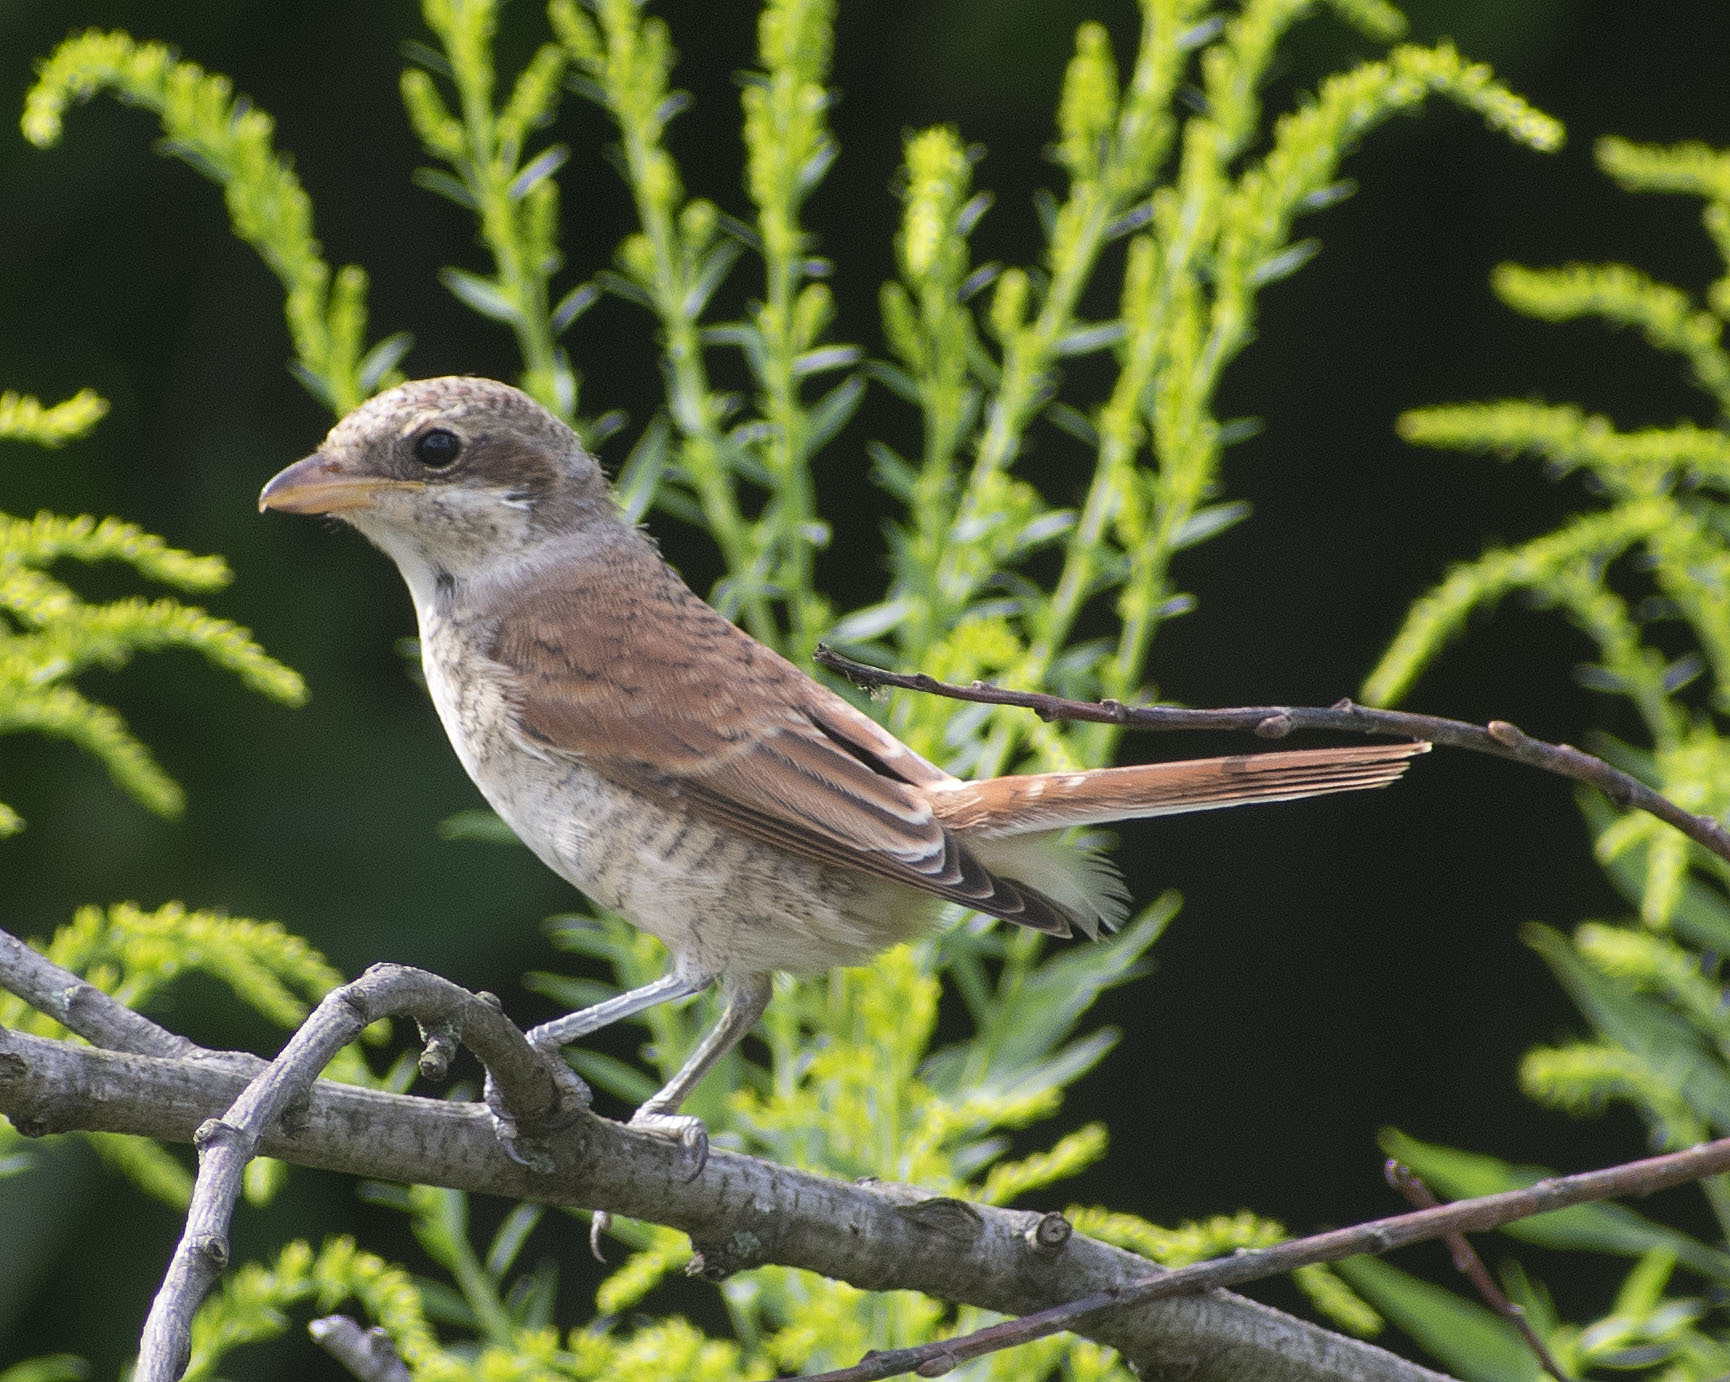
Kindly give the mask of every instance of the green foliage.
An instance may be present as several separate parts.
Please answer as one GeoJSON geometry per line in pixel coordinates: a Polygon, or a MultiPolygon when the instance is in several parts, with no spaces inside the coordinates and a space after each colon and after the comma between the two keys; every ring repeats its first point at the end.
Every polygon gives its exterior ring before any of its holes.
{"type": "Polygon", "coordinates": [[[160,116],[165,136],[160,147],[223,187],[235,234],[257,251],[284,287],[286,318],[296,356],[291,369],[310,391],[337,414],[347,412],[375,390],[402,380],[393,367],[407,345],[406,337],[387,338],[368,352],[365,347],[367,275],[354,265],[332,273],[312,232],[312,205],[289,163],[273,150],[273,120],[263,112],[237,99],[228,80],[179,59],[162,43],[139,43],[126,34],[91,31],[63,42],[41,66],[38,81],[28,95],[21,125],[26,138],[41,148],[59,143],[68,106],[107,90],[160,116]]]}
{"type": "MultiPolygon", "coordinates": [[[[223,984],[243,1005],[285,1030],[298,1026],[315,1002],[342,979],[314,949],[276,924],[189,908],[173,901],[150,911],[128,902],[105,907],[85,906],[40,950],[48,958],[129,1007],[145,1010],[171,985],[188,974],[203,974],[223,984]]],[[[139,1139],[105,1134],[83,1135],[100,1157],[147,1195],[181,1209],[190,1199],[191,1177],[181,1162],[162,1147],[139,1139]]],[[[10,994],[0,994],[0,1026],[39,1036],[65,1036],[60,1025],[10,994]]],[[[341,1054],[328,1070],[331,1077],[358,1084],[378,1083],[353,1050],[341,1054]]],[[[277,1187],[272,1163],[257,1162],[248,1182],[249,1199],[266,1201],[277,1187]]],[[[0,1162],[21,1152],[25,1140],[9,1123],[0,1123],[0,1162]]]]}
{"type": "MultiPolygon", "coordinates": [[[[713,598],[755,634],[802,658],[822,636],[951,678],[994,675],[1074,694],[1138,697],[1154,633],[1195,603],[1176,583],[1174,560],[1246,515],[1219,491],[1223,448],[1251,429],[1213,416],[1222,373],[1253,336],[1257,293],[1317,252],[1292,234],[1297,217],[1341,197],[1340,160],[1374,126],[1443,95],[1532,148],[1555,148],[1560,128],[1450,49],[1402,46],[1327,81],[1270,125],[1259,98],[1287,31],[1320,7],[1311,0],[1251,0],[1222,17],[1200,0],[1144,0],[1126,71],[1099,24],[1082,24],[1061,90],[1053,148],[1062,184],[1038,199],[1045,249],[1033,264],[976,264],[968,240],[991,200],[972,180],[979,152],[946,125],[908,134],[894,278],[879,289],[884,359],[834,335],[836,273],[805,225],[805,207],[840,154],[829,124],[833,0],[764,0],[754,69],[743,78],[744,202],[731,212],[689,193],[666,136],[687,99],[674,88],[671,32],[637,0],[551,0],[549,32],[499,100],[496,0],[425,0],[434,45],[411,43],[401,96],[430,162],[415,178],[473,217],[492,272],[446,268],[445,287],[516,337],[526,387],[567,419],[577,415],[577,379],[558,341],[599,289],[645,309],[663,344],[665,411],[643,422],[618,481],[626,509],[703,525],[726,564],[713,598]],[[921,443],[914,456],[868,441],[877,480],[899,507],[882,599],[839,617],[815,583],[814,553],[830,538],[817,498],[845,429],[912,422],[921,443]],[[591,282],[555,290],[561,145],[537,141],[567,87],[595,103],[611,122],[638,223],[591,282]],[[1030,483],[1019,463],[1036,441],[1069,475],[1055,498],[1030,483]],[[1065,365],[1092,355],[1100,365],[1092,393],[1067,380],[1065,365]],[[1107,319],[1082,315],[1103,294],[1116,305],[1107,319]]],[[[1110,942],[1047,954],[1037,936],[964,924],[872,965],[781,990],[762,1027],[765,1061],[734,1051],[688,1103],[721,1142],[836,1175],[882,1175],[998,1203],[1043,1191],[1105,1155],[1105,1130],[1084,1126],[1010,1158],[1010,1139],[1056,1114],[1067,1086],[1107,1054],[1116,1034],[1080,1030],[1099,993],[1136,975],[1177,905],[1163,898],[1110,942]],[[972,1031],[934,1050],[937,995],[946,978],[962,996],[972,1031]]],[[[445,1191],[379,1189],[374,1196],[407,1214],[438,1277],[415,1280],[342,1242],[241,1268],[199,1316],[195,1373],[209,1373],[228,1349],[279,1332],[288,1307],[357,1299],[421,1377],[723,1378],[832,1365],[984,1321],[910,1293],[872,1294],[777,1267],[749,1273],[721,1287],[734,1339],[713,1340],[679,1319],[629,1324],[686,1254],[682,1236],[648,1224],[615,1225],[632,1252],[599,1291],[600,1321],[562,1337],[552,1325],[556,1278],[549,1267],[518,1268],[543,1214],[518,1209],[483,1252],[472,1245],[465,1201],[445,1191]]],[[[193,64],[120,33],[72,37],[45,62],[23,117],[29,139],[53,144],[68,103],[105,90],[160,117],[169,151],[223,185],[232,224],[283,282],[296,375],[337,412],[392,381],[409,342],[399,333],[364,351],[366,275],[323,263],[306,195],[273,144],[271,120],[193,64]]],[[[889,710],[898,733],[960,771],[1101,761],[1114,732],[905,698],[889,710]]],[[[316,980],[279,932],[195,940],[183,925],[157,961],[68,952],[136,1002],[193,955],[275,1016],[297,1007],[316,980]]],[[[1277,1238],[1279,1226],[1245,1215],[1169,1230],[1103,1211],[1076,1210],[1082,1225],[1167,1261],[1277,1238]]],[[[634,986],[663,969],[658,944],[611,917],[560,919],[554,938],[634,986]]],[[[1054,1338],[974,1367],[980,1377],[1123,1377],[1110,1351],[1054,1338]]],[[[650,1063],[670,1074],[703,1025],[701,1006],[643,1013],[650,1063]]],[[[639,1101],[656,1083],[641,1070],[580,1050],[572,1062],[605,1093],[639,1101]]],[[[1343,1281],[1318,1270],[1299,1283],[1349,1328],[1374,1326],[1343,1281]]],[[[1381,43],[1400,35],[1402,18],[1380,0],[1334,0],[1336,14],[1381,43]]],[[[577,1006],[604,992],[595,982],[537,975],[539,988],[577,1006]]]]}
{"type": "Polygon", "coordinates": [[[0,1371],[0,1382],[83,1382],[90,1374],[89,1365],[82,1359],[69,1355],[52,1355],[29,1360],[0,1371]]]}
{"type": "MultiPolygon", "coordinates": [[[[117,784],[148,808],[169,816],[181,811],[183,793],[113,709],[87,699],[72,682],[91,667],[120,668],[137,652],[177,647],[196,651],[261,693],[292,705],[305,698],[299,675],[266,655],[240,626],[169,598],[87,602],[47,570],[59,561],[122,562],[147,579],[188,592],[218,591],[231,579],[223,560],[180,551],[129,522],[39,513],[34,519],[0,517],[0,733],[34,731],[68,739],[102,761],[117,784]]],[[[203,971],[226,982],[242,1001],[286,1026],[297,1024],[307,1009],[299,995],[316,999],[338,978],[305,944],[272,925],[195,911],[172,902],[150,913],[131,904],[83,908],[47,948],[51,958],[127,1004],[141,1006],[181,972],[203,971]]],[[[105,401],[88,389],[50,408],[17,393],[0,394],[0,440],[56,447],[88,434],[108,409],[105,401]]],[[[182,1208],[191,1196],[191,1175],[174,1155],[152,1142],[103,1134],[84,1136],[101,1159],[146,1195],[182,1208]]],[[[0,1375],[9,1382],[45,1382],[84,1377],[88,1370],[76,1357],[46,1357],[19,1364],[0,1375]]],[[[0,1025],[44,1035],[62,1035],[57,1025],[9,994],[0,996],[0,1025]]],[[[0,1174],[16,1174],[32,1163],[11,1123],[0,1123],[0,1174]]],[[[266,1162],[248,1176],[249,1192],[263,1198],[272,1183],[266,1162]]],[[[0,835],[13,833],[24,824],[15,811],[0,802],[0,835]]]]}
{"type": "MultiPolygon", "coordinates": [[[[275,923],[228,916],[171,902],[149,911],[130,903],[83,907],[43,950],[45,956],[131,1008],[143,1009],[174,980],[190,972],[202,973],[224,984],[246,1006],[283,1028],[296,1027],[325,992],[341,982],[341,976],[310,946],[275,923]]],[[[58,1035],[58,1026],[9,995],[0,998],[0,1023],[42,1035],[58,1035]]]]}
{"type": "Polygon", "coordinates": [[[550,122],[560,93],[566,58],[558,43],[544,42],[517,78],[503,105],[495,109],[492,46],[497,17],[494,6],[450,0],[424,0],[422,16],[441,44],[439,53],[415,46],[411,51],[424,64],[404,71],[401,86],[405,108],[426,151],[451,169],[419,168],[416,181],[475,215],[481,241],[494,260],[495,274],[489,279],[452,266],[440,271],[445,286],[472,310],[511,327],[524,361],[523,388],[568,422],[575,417],[578,379],[557,339],[593,297],[593,289],[581,284],[552,305],[549,282],[563,261],[556,247],[559,187],[553,176],[568,157],[569,149],[556,144],[525,160],[525,144],[532,132],[550,122]],[[440,96],[434,73],[445,76],[456,90],[459,119],[440,96]]]}
{"type": "MultiPolygon", "coordinates": [[[[1261,127],[1256,90],[1278,39],[1311,5],[1250,4],[1201,55],[1208,113],[1187,119],[1177,168],[1168,169],[1181,130],[1171,108],[1194,54],[1182,34],[1207,32],[1200,3],[1146,4],[1134,68],[1121,82],[1102,29],[1083,25],[1060,100],[1058,159],[1070,185],[1041,205],[1049,248],[1037,266],[972,265],[966,240],[990,201],[971,189],[972,154],[956,131],[940,127],[908,136],[897,278],[880,293],[891,362],[872,362],[869,373],[918,410],[925,442],[917,460],[873,443],[877,477],[907,512],[894,535],[894,576],[882,602],[833,624],[809,590],[808,549],[825,538],[804,477],[813,454],[847,422],[859,400],[852,375],[806,405],[797,386],[804,376],[852,367],[858,351],[821,335],[830,310],[822,282],[796,283],[780,247],[803,244],[795,212],[835,155],[821,124],[824,39],[793,69],[779,35],[815,22],[807,5],[764,9],[760,80],[747,87],[745,135],[755,216],[745,250],[764,259],[765,293],[748,320],[700,326],[703,310],[741,252],[712,204],[686,197],[664,141],[672,53],[665,25],[628,0],[609,0],[591,17],[571,3],[552,10],[590,94],[614,117],[643,230],[622,245],[613,287],[652,309],[668,343],[668,441],[652,433],[657,465],[671,466],[663,504],[714,533],[730,572],[716,596],[760,637],[773,635],[769,602],[785,601],[789,647],[803,654],[820,634],[949,677],[1000,675],[1077,694],[1136,694],[1154,628],[1193,603],[1168,581],[1170,557],[1242,516],[1238,506],[1211,506],[1226,434],[1207,411],[1222,370],[1250,338],[1255,292],[1308,257],[1288,240],[1294,217],[1326,196],[1343,150],[1375,124],[1433,94],[1450,95],[1540,148],[1555,144],[1559,131],[1447,49],[1405,49],[1325,83],[1313,104],[1278,121],[1267,154],[1245,158],[1261,127]],[[1057,426],[1087,495],[1080,512],[1050,502],[1012,472],[1037,424],[1057,426]],[[703,344],[738,345],[761,389],[755,414],[710,387],[703,344]],[[1062,361],[1105,350],[1117,358],[1117,383],[1106,398],[1063,397],[1062,361]],[[1112,648],[1068,646],[1077,618],[1094,601],[1114,603],[1122,628],[1112,648]],[[1082,321],[1078,307],[1088,287],[1121,273],[1124,284],[1115,321],[1082,321]],[[1052,548],[1063,558],[1055,587],[1028,586],[1020,573],[1052,548]],[[760,517],[744,519],[743,486],[768,489],[760,517]],[[756,112],[780,101],[785,123],[766,128],[756,112]]],[[[1031,735],[1043,756],[1097,758],[1112,736],[1096,727],[1029,726],[1024,716],[997,715],[987,741],[966,716],[958,733],[986,771],[1009,762],[1031,735]]],[[[895,729],[937,752],[948,708],[908,699],[892,708],[895,729]]],[[[1339,7],[1385,37],[1399,17],[1383,6],[1339,7]]]]}
{"type": "Polygon", "coordinates": [[[107,402],[91,390],[85,388],[71,398],[46,408],[37,399],[10,391],[0,392],[0,441],[25,442],[47,447],[58,447],[87,434],[107,411],[107,402]]]}
{"type": "MultiPolygon", "coordinates": [[[[250,688],[291,705],[305,698],[299,676],[264,653],[242,627],[172,599],[132,597],[90,604],[47,570],[58,562],[122,562],[146,579],[184,591],[202,593],[222,589],[231,577],[221,558],[196,556],[170,547],[162,539],[117,519],[68,518],[41,512],[31,520],[0,514],[0,673],[0,733],[31,731],[68,739],[103,762],[116,783],[146,807],[165,815],[177,815],[183,804],[182,792],[113,709],[87,699],[72,682],[90,667],[119,668],[137,652],[179,647],[197,651],[217,666],[236,673],[250,688]]],[[[51,408],[11,392],[0,396],[0,438],[56,447],[89,432],[106,410],[106,403],[88,389],[51,408]]],[[[23,823],[14,811],[0,802],[0,835],[15,832],[23,823]]]]}
{"type": "Polygon", "coordinates": [[[226,1276],[220,1289],[202,1308],[193,1322],[190,1359],[183,1375],[187,1382],[219,1376],[216,1365],[236,1347],[279,1336],[288,1325],[284,1310],[306,1302],[323,1314],[351,1301],[361,1306],[369,1317],[388,1330],[399,1354],[417,1371],[437,1362],[442,1354],[414,1286],[405,1272],[358,1248],[349,1238],[330,1240],[316,1254],[306,1243],[290,1243],[270,1266],[248,1262],[226,1276]]]}
{"type": "MultiPolygon", "coordinates": [[[[1718,1282],[1730,1281],[1730,1254],[1659,1223],[1623,1204],[1609,1202],[1575,1206],[1511,1223],[1503,1231],[1516,1239],[1559,1251],[1593,1251],[1638,1258],[1660,1248],[1697,1273],[1718,1282]]],[[[1437,1193],[1454,1199],[1498,1193],[1531,1185],[1553,1174],[1549,1168],[1511,1165],[1491,1156],[1426,1143],[1391,1129],[1383,1134],[1383,1150],[1415,1171],[1437,1193]]]]}
{"type": "Polygon", "coordinates": [[[1335,1265],[1341,1276],[1385,1316],[1441,1361],[1451,1373],[1472,1382],[1536,1382],[1543,1376],[1537,1360],[1513,1326],[1476,1301],[1464,1299],[1447,1288],[1436,1286],[1374,1257],[1356,1257],[1335,1265]]]}
{"type": "Polygon", "coordinates": [[[666,142],[666,126],[680,104],[669,83],[674,54],[666,25],[632,0],[606,0],[589,12],[569,0],[554,0],[548,13],[579,77],[575,88],[601,106],[619,130],[621,161],[641,225],[615,253],[616,269],[597,278],[607,289],[650,310],[666,344],[667,421],[649,426],[620,478],[628,496],[640,484],[670,513],[702,524],[719,545],[728,572],[713,597],[760,639],[782,641],[774,605],[784,605],[788,646],[804,655],[830,627],[832,613],[814,585],[813,551],[828,541],[828,526],[818,517],[813,462],[849,421],[863,396],[858,348],[826,338],[833,310],[827,263],[814,255],[799,213],[837,155],[826,122],[833,5],[812,0],[770,0],[759,17],[759,69],[747,75],[742,98],[750,212],[732,221],[707,200],[688,197],[666,142]],[[745,253],[762,261],[761,293],[739,321],[705,321],[715,295],[745,253]],[[750,403],[714,388],[709,356],[716,347],[740,353],[756,391],[750,403]],[[816,399],[807,396],[811,379],[844,373],[816,399]]]}
{"type": "MultiPolygon", "coordinates": [[[[1597,662],[1580,670],[1586,684],[1627,701],[1645,741],[1607,741],[1601,751],[1688,809],[1722,819],[1730,808],[1730,742],[1722,729],[1730,698],[1730,450],[1722,427],[1730,411],[1730,359],[1721,340],[1730,302],[1730,155],[1693,144],[1659,149],[1607,138],[1597,147],[1599,166],[1626,189],[1697,196],[1726,269],[1701,300],[1625,265],[1573,265],[1547,271],[1502,265],[1492,282],[1511,307],[1550,321],[1590,318],[1639,330],[1648,344],[1676,357],[1712,406],[1713,427],[1689,422],[1630,431],[1574,406],[1514,400],[1421,409],[1401,419],[1402,434],[1416,443],[1542,459],[1554,474],[1586,473],[1602,506],[1521,545],[1456,566],[1414,609],[1365,688],[1368,700],[1400,697],[1475,612],[1514,592],[1565,613],[1596,646],[1597,662]]],[[[1570,935],[1531,925],[1525,937],[1579,1007],[1592,1036],[1530,1051],[1519,1070],[1522,1088],[1537,1101],[1578,1116],[1623,1103],[1639,1113],[1656,1147],[1677,1148],[1730,1133],[1730,1023],[1723,1004],[1723,957],[1730,932],[1730,867],[1655,819],[1582,796],[1598,857],[1638,918],[1583,923],[1570,935]]],[[[1582,1206],[1508,1226],[1508,1235],[1545,1248],[1634,1258],[1612,1310],[1588,1325],[1564,1324],[1541,1286],[1511,1263],[1506,1286],[1572,1376],[1603,1367],[1671,1380],[1721,1377],[1730,1366],[1730,1334],[1720,1301],[1730,1273],[1730,1188],[1720,1176],[1699,1185],[1717,1230],[1711,1243],[1618,1205],[1582,1206]]],[[[1350,1282],[1462,1377],[1536,1376],[1507,1322],[1385,1264],[1352,1262],[1341,1269],[1350,1282]]],[[[1547,1173],[1392,1135],[1388,1150],[1449,1195],[1479,1194],[1529,1183],[1547,1173]]]]}
{"type": "MultiPolygon", "coordinates": [[[[1279,1222],[1245,1211],[1165,1228],[1135,1216],[1097,1206],[1072,1207],[1065,1212],[1078,1232],[1142,1255],[1169,1269],[1238,1251],[1275,1245],[1290,1236],[1279,1222]]],[[[1382,1329],[1382,1319],[1327,1265],[1318,1264],[1299,1269],[1293,1279],[1319,1312],[1347,1331],[1368,1337],[1382,1329]]]]}
{"type": "MultiPolygon", "coordinates": [[[[708,1119],[718,1141],[792,1165],[848,1176],[870,1175],[918,1184],[932,1192],[1002,1203],[1070,1177],[1105,1154],[1105,1132],[1095,1124],[1060,1137],[1050,1147],[1009,1161],[1007,1133],[1039,1123],[1057,1111],[1063,1088],[1107,1053],[1115,1033],[1072,1034],[1100,992],[1139,974],[1143,957],[1176,908],[1169,898],[1147,918],[1106,942],[1041,960],[991,930],[967,931],[885,954],[868,969],[837,971],[816,984],[781,984],[761,1028],[769,1059],[760,1066],[733,1055],[727,1078],[706,1080],[689,1106],[708,1119]],[[984,1029],[955,1046],[933,1051],[939,982],[934,951],[964,942],[981,968],[987,960],[1002,966],[1009,1025],[1022,1035],[1012,1048],[984,1029]]],[[[846,1364],[867,1348],[911,1344],[956,1324],[933,1302],[907,1292],[875,1297],[842,1284],[771,1266],[729,1281],[721,1288],[736,1338],[764,1353],[754,1364],[803,1369],[846,1364]]],[[[634,1251],[600,1289],[596,1306],[608,1317],[637,1308],[663,1278],[682,1269],[690,1251],[682,1234],[649,1224],[618,1223],[613,1231],[634,1251]]],[[[655,944],[616,919],[566,918],[554,930],[563,947],[612,963],[623,985],[658,974],[665,963],[655,944]]],[[[700,1032],[707,1014],[661,1008],[641,1015],[661,1078],[669,1077],[700,1032]]],[[[631,1102],[645,1097],[660,1081],[578,1050],[572,1062],[601,1089],[631,1102]]],[[[538,987],[574,1004],[597,996],[585,985],[542,974],[538,987]]],[[[1062,1361],[1054,1355],[1045,1366],[1005,1375],[1041,1377],[1062,1361]]],[[[736,1375],[754,1375],[748,1353],[736,1375]]]]}

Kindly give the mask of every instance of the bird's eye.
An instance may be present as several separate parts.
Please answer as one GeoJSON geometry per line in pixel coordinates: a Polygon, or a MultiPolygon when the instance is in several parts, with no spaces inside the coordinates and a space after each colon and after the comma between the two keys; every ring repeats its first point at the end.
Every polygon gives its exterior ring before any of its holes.
{"type": "Polygon", "coordinates": [[[456,461],[462,449],[462,442],[455,433],[442,428],[434,428],[423,433],[413,442],[413,453],[417,461],[430,469],[445,469],[456,461]]]}

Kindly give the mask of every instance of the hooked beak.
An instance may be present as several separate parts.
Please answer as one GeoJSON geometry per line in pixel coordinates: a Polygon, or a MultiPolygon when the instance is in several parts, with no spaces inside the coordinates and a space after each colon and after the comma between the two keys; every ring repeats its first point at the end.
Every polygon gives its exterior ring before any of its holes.
{"type": "Polygon", "coordinates": [[[380,490],[424,488],[418,482],[344,473],[339,463],[316,452],[281,471],[266,484],[258,497],[259,510],[273,509],[289,514],[335,514],[371,506],[380,490]]]}

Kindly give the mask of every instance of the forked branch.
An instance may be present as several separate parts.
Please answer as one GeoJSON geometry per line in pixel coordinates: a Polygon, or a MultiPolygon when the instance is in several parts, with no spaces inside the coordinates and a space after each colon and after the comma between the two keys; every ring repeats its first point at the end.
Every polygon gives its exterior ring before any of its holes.
{"type": "MultiPolygon", "coordinates": [[[[770,1263],[796,1266],[872,1290],[909,1289],[1013,1316],[1135,1285],[1158,1272],[1146,1259],[1070,1231],[1061,1215],[972,1204],[905,1185],[840,1181],[717,1149],[694,1180],[682,1148],[574,1108],[567,1125],[535,1138],[534,1157],[515,1159],[505,1150],[487,1105],[392,1094],[318,1079],[272,1120],[241,1116],[261,1106],[272,1066],[254,1056],[190,1048],[179,1056],[93,1047],[0,1029],[0,1112],[31,1137],[88,1129],[192,1143],[210,1119],[244,1125],[250,1152],[368,1179],[430,1185],[613,1213],[673,1227],[689,1234],[696,1249],[690,1271],[714,1279],[770,1263]]],[[[1227,1293],[1214,1291],[1185,1299],[1098,1313],[1082,1330],[1152,1375],[1181,1368],[1195,1382],[1228,1382],[1247,1376],[1277,1382],[1435,1382],[1437,1374],[1374,1347],[1227,1293]]],[[[56,995],[76,988],[82,995],[74,1016],[85,1034],[128,1032],[114,1000],[25,948],[0,946],[0,986],[62,1010],[56,995]]],[[[526,1093],[502,1087],[524,1136],[533,1136],[540,1076],[532,1075],[526,1093]]],[[[344,1026],[372,1017],[389,1001],[387,992],[363,998],[344,1026]]],[[[485,1023],[492,1006],[451,986],[460,1006],[485,1023]]],[[[459,1038],[493,1061],[497,1054],[457,1023],[459,1038]]],[[[172,1303],[179,1323],[191,1297],[183,1291],[172,1303]]],[[[442,1001],[428,1025],[440,1025],[450,1013],[442,1001]]],[[[122,1044],[159,1046],[159,1035],[122,1044]]],[[[170,1329],[166,1357],[180,1353],[170,1329]]],[[[225,1134],[215,1145],[242,1144],[225,1134]]]]}
{"type": "MultiPolygon", "coordinates": [[[[306,1070],[311,1060],[275,1063],[196,1048],[179,1057],[106,1050],[0,1030],[0,1111],[31,1136],[84,1128],[206,1143],[372,1178],[435,1185],[614,1212],[683,1229],[697,1248],[692,1270],[713,1278],[772,1262],[818,1271],[870,1289],[910,1289],[1022,1317],[974,1336],[871,1358],[834,1378],[855,1382],[944,1365],[1067,1328],[1113,1346],[1147,1373],[1183,1365],[1197,1382],[1242,1377],[1434,1382],[1429,1370],[1216,1289],[1359,1253],[1372,1253],[1603,1198],[1641,1194],[1730,1170],[1730,1138],[1676,1153],[1360,1225],[1171,1271],[1068,1230],[1061,1216],[980,1206],[889,1183],[849,1184],[720,1150],[693,1181],[681,1149],[574,1108],[559,1111],[570,1122],[539,1137],[534,1166],[507,1155],[486,1106],[388,1094],[316,1080],[304,1094],[281,1098],[286,1069],[306,1070]],[[199,1138],[208,1120],[218,1116],[245,1135],[199,1138]]],[[[341,990],[331,1003],[351,1015],[294,1037],[289,1052],[327,1044],[319,1033],[359,1027],[389,1008],[454,1024],[462,1042],[482,1050],[517,1113],[557,1107],[545,1068],[511,1074],[518,1042],[492,1004],[420,972],[385,969],[341,990]]],[[[0,946],[0,984],[44,1001],[81,985],[74,975],[0,946]]],[[[87,1031],[126,1032],[113,1000],[83,985],[79,1024],[87,1031]]],[[[195,1208],[186,1237],[197,1244],[216,1220],[195,1208]]],[[[192,1298],[184,1291],[170,1302],[179,1325],[192,1298]]]]}

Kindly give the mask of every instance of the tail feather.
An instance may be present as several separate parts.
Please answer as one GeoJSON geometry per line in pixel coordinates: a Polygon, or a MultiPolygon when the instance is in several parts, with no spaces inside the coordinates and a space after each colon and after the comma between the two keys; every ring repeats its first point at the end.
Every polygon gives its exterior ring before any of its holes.
{"type": "Polygon", "coordinates": [[[930,791],[931,805],[945,828],[979,839],[1304,797],[1385,786],[1404,774],[1412,758],[1429,750],[1429,743],[1410,742],[1253,754],[1149,764],[1081,772],[1014,775],[935,788],[930,791]]]}
{"type": "Polygon", "coordinates": [[[1020,894],[1037,898],[1059,922],[1055,926],[1019,915],[1007,919],[1064,937],[1078,931],[1095,940],[1102,931],[1115,931],[1129,915],[1132,898],[1115,864],[1098,850],[1066,840],[1064,831],[1057,830],[987,838],[973,837],[968,847],[996,878],[1009,881],[1020,894]]]}

